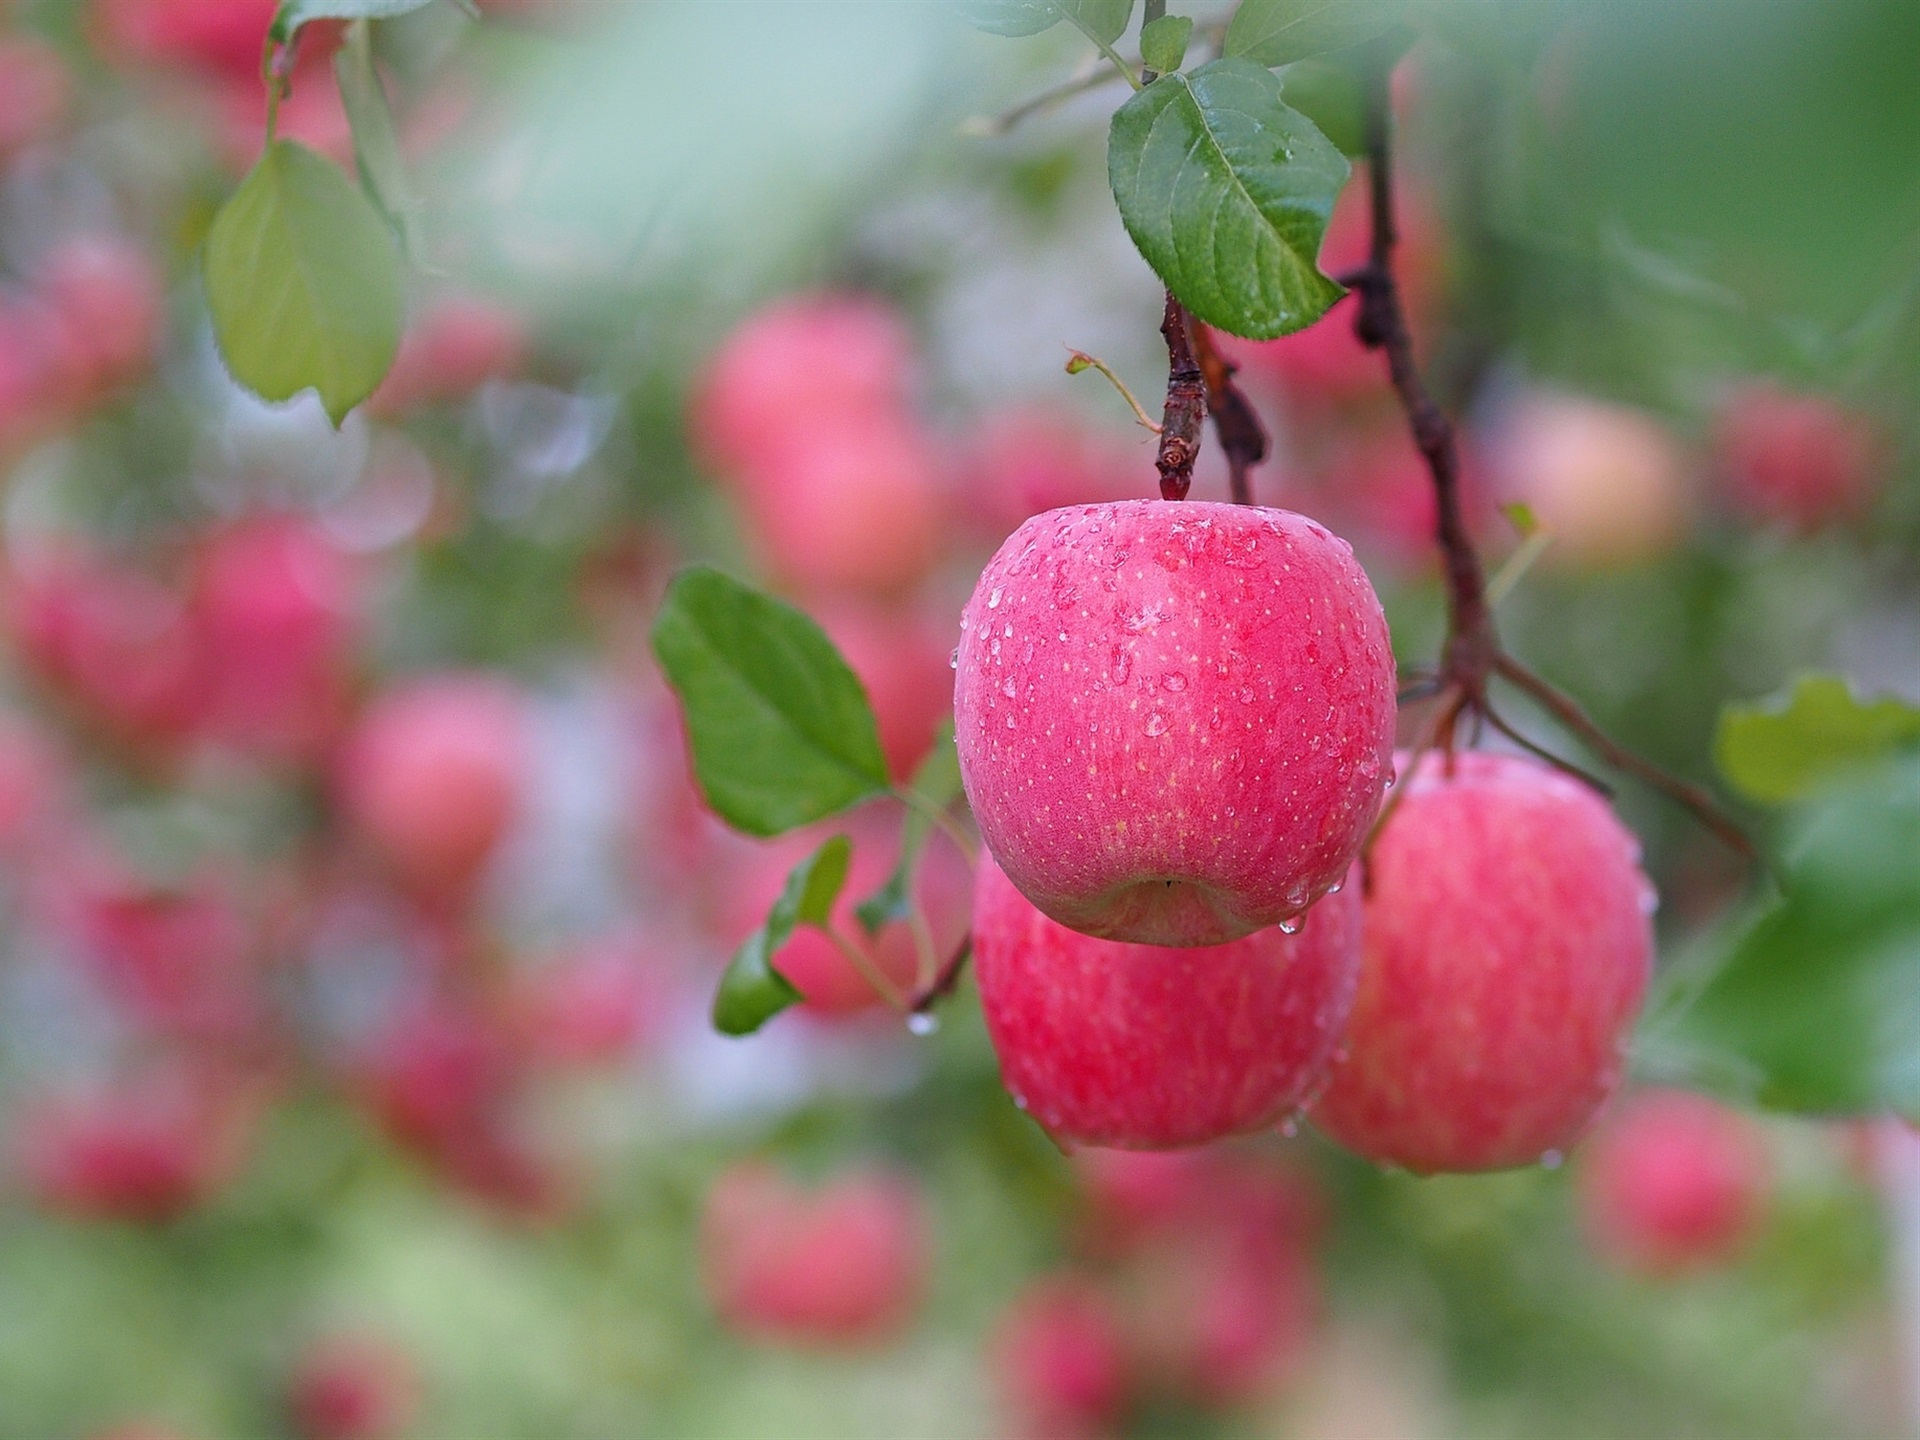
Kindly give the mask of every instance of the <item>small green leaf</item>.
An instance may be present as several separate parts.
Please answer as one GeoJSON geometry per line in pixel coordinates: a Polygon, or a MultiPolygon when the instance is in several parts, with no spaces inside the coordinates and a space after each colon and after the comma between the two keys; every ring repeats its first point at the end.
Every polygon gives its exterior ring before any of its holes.
{"type": "Polygon", "coordinates": [[[1903,756],[1824,790],[1795,816],[1787,850],[1785,895],[1730,931],[1709,954],[1705,972],[1648,1022],[1642,1045],[1651,1074],[1698,1083],[1777,1109],[1825,1114],[1892,1109],[1920,1116],[1920,870],[1920,758],[1903,756]]]}
{"type": "MultiPolygon", "coordinates": [[[[903,825],[899,859],[886,882],[857,906],[854,915],[870,938],[885,925],[906,918],[912,909],[911,878],[933,823],[925,809],[910,804],[903,825]]],[[[951,718],[941,728],[934,745],[917,768],[908,788],[929,806],[943,811],[959,797],[962,787],[951,718]]]]}
{"type": "Polygon", "coordinates": [[[300,144],[276,140],[217,215],[208,234],[202,261],[207,295],[219,348],[233,377],[268,401],[285,401],[315,388],[335,424],[379,385],[397,350],[404,317],[401,275],[393,238],[369,200],[336,167],[300,144]]]}
{"type": "Polygon", "coordinates": [[[975,28],[1002,36],[1023,37],[1041,33],[1063,21],[1069,22],[1101,46],[1111,46],[1124,34],[1131,17],[1134,0],[958,0],[958,9],[963,18],[975,28]]]}
{"type": "Polygon", "coordinates": [[[1501,512],[1518,535],[1524,539],[1532,536],[1541,528],[1536,512],[1524,502],[1515,501],[1504,504],[1500,507],[1501,512]]]}
{"type": "Polygon", "coordinates": [[[1224,56],[1246,58],[1264,66],[1274,67],[1366,42],[1390,31],[1404,19],[1409,0],[1245,0],[1228,27],[1222,50],[1224,56]]]}
{"type": "Polygon", "coordinates": [[[1162,74],[1178,70],[1183,62],[1193,24],[1191,17],[1166,15],[1143,27],[1140,37],[1143,66],[1162,74]]]}
{"type": "Polygon", "coordinates": [[[1125,224],[1142,255],[1186,307],[1207,324],[1248,338],[1271,338],[1307,327],[1345,292],[1317,270],[1316,259],[1335,197],[1351,172],[1347,160],[1306,118],[1283,104],[1281,80],[1252,60],[1226,59],[1161,78],[1128,100],[1113,117],[1109,148],[1110,182],[1125,224]]]}
{"type": "Polygon", "coordinates": [[[1775,804],[1798,798],[1844,769],[1879,759],[1898,748],[1920,744],[1920,708],[1890,696],[1861,702],[1844,679],[1826,675],[1801,677],[1789,693],[1755,704],[1726,706],[1722,711],[1714,743],[1715,762],[1729,783],[1756,802],[1775,804]]]}
{"type": "Polygon", "coordinates": [[[393,18],[425,7],[433,0],[282,0],[270,27],[269,36],[277,44],[287,44],[301,27],[312,21],[326,19],[360,20],[393,18]]]}
{"type": "Polygon", "coordinates": [[[710,805],[731,826],[766,837],[807,824],[890,788],[872,709],[861,684],[820,628],[804,614],[708,567],[694,567],[674,579],[653,629],[653,647],[684,706],[697,779],[710,805]]]}
{"type": "Polygon", "coordinates": [[[732,957],[716,992],[712,1015],[716,1030],[736,1037],[754,1032],[769,1019],[802,999],[800,991],[772,965],[772,957],[786,944],[799,924],[825,925],[843,886],[851,863],[851,841],[844,835],[835,835],[790,872],[765,924],[746,939],[732,957]]]}
{"type": "Polygon", "coordinates": [[[362,21],[349,26],[345,42],[335,55],[334,67],[341,100],[351,128],[357,166],[363,187],[382,211],[409,259],[417,259],[425,250],[419,227],[425,207],[411,186],[402,157],[387,95],[374,65],[368,25],[362,21]]]}

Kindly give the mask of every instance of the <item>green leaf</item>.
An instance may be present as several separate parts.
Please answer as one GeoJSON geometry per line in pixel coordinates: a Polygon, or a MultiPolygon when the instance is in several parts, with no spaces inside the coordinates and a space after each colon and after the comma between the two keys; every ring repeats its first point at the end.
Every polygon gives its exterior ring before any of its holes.
{"type": "Polygon", "coordinates": [[[359,20],[393,18],[425,7],[433,0],[282,0],[270,26],[269,36],[277,44],[287,44],[302,26],[314,20],[331,19],[359,20]]]}
{"type": "Polygon", "coordinates": [[[966,22],[981,30],[1009,37],[1022,37],[1041,33],[1063,21],[1069,22],[1102,47],[1110,47],[1124,34],[1131,17],[1134,0],[958,0],[958,8],[966,22]]]}
{"type": "Polygon", "coordinates": [[[1143,66],[1163,74],[1178,70],[1183,62],[1193,24],[1189,17],[1165,15],[1143,27],[1140,38],[1143,66]]]}
{"type": "Polygon", "coordinates": [[[1365,83],[1359,70],[1344,55],[1303,61],[1287,66],[1281,74],[1284,100],[1289,106],[1306,116],[1342,153],[1350,157],[1363,157],[1367,145],[1365,83]]]}
{"type": "Polygon", "coordinates": [[[819,819],[890,788],[875,719],[862,685],[818,625],[799,611],[707,567],[694,567],[674,579],[652,631],[653,647],[684,706],[696,775],[709,804],[729,824],[752,835],[772,836],[819,819]]]}
{"type": "Polygon", "coordinates": [[[1879,759],[1896,749],[1920,743],[1920,708],[1890,696],[1861,702],[1843,678],[1827,675],[1801,677],[1789,693],[1755,704],[1726,706],[1722,711],[1714,743],[1715,762],[1729,783],[1753,800],[1772,805],[1800,797],[1844,769],[1879,759]]]}
{"type": "Polygon", "coordinates": [[[1345,292],[1319,272],[1315,262],[1333,203],[1351,168],[1346,159],[1306,118],[1283,104],[1281,81],[1249,59],[1226,59],[1159,79],[1132,97],[1113,117],[1109,148],[1110,182],[1125,224],[1140,252],[1183,304],[1204,322],[1242,337],[1270,338],[1305,328],[1345,292]]]}
{"type": "Polygon", "coordinates": [[[416,259],[425,251],[419,227],[425,206],[411,186],[402,157],[387,95],[374,65],[369,30],[366,22],[357,22],[348,28],[346,40],[336,54],[334,65],[340,96],[351,127],[357,168],[363,187],[381,210],[409,258],[416,259]]]}
{"type": "Polygon", "coordinates": [[[1654,1073],[1722,1089],[1771,1108],[1807,1112],[1866,1112],[1890,1108],[1920,1116],[1920,859],[1920,758],[1902,757],[1825,790],[1795,816],[1787,853],[1785,895],[1721,939],[1704,974],[1687,995],[1649,1021],[1644,1046],[1654,1073]]]}
{"type": "Polygon", "coordinates": [[[846,835],[835,835],[790,872],[766,922],[737,949],[721,979],[712,1009],[714,1027],[725,1034],[739,1036],[754,1032],[769,1019],[803,998],[797,988],[772,965],[772,957],[785,945],[800,924],[826,926],[851,864],[851,842],[846,835]]]}
{"type": "Polygon", "coordinates": [[[1366,42],[1390,31],[1404,19],[1409,0],[1245,0],[1228,27],[1222,50],[1224,56],[1246,58],[1264,66],[1274,67],[1366,42]]]}
{"type": "Polygon", "coordinates": [[[376,388],[394,359],[404,319],[401,275],[393,238],[373,205],[336,167],[299,144],[276,140],[216,217],[207,238],[202,262],[207,295],[219,348],[233,377],[268,401],[285,401],[315,388],[335,424],[376,388]]]}
{"type": "MultiPolygon", "coordinates": [[[[906,918],[912,909],[911,888],[912,875],[933,823],[925,807],[910,804],[904,821],[898,862],[885,883],[857,906],[854,915],[870,938],[886,924],[906,918]]],[[[943,724],[932,749],[917,768],[908,788],[928,807],[944,811],[959,797],[962,787],[951,718],[943,724]]]]}

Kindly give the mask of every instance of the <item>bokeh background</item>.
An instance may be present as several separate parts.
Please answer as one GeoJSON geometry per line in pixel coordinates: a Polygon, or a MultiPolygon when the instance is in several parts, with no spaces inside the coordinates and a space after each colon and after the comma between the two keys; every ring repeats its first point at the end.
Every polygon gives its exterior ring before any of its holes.
{"type": "MultiPolygon", "coordinates": [[[[4,1440],[610,1440],[614,1437],[1282,1437],[1286,1440],[1750,1440],[1912,1436],[1920,1422],[1920,1167],[1892,1122],[1781,1120],[1669,1103],[1611,1149],[1597,1141],[1558,1169],[1431,1181],[1373,1171],[1299,1131],[1166,1159],[1061,1154],[1007,1099],[966,987],[917,1035],[825,956],[811,1004],[741,1042],[710,1032],[711,985],[796,853],[731,837],[701,809],[646,627],[675,565],[709,558],[820,618],[868,685],[901,775],[928,749],[948,705],[958,609],[991,548],[1040,508],[1153,492],[1150,440],[1097,375],[1066,376],[1067,346],[1098,354],[1156,409],[1161,296],[1106,194],[1104,124],[1122,94],[1069,34],[996,40],[932,3],[482,0],[480,21],[442,3],[376,29],[419,208],[407,343],[385,387],[336,432],[312,399],[269,409],[224,376],[196,278],[198,243],[263,140],[265,0],[11,0],[0,12],[0,1426],[4,1440]],[[1707,1164],[1722,1200],[1676,1257],[1619,1237],[1617,1171],[1707,1164]]],[[[1920,699],[1920,13],[1909,0],[1429,0],[1394,78],[1408,275],[1423,359],[1465,425],[1477,525],[1496,564],[1522,544],[1500,505],[1522,500],[1553,540],[1501,604],[1508,643],[1644,755],[1705,782],[1716,712],[1817,666],[1920,699]]],[[[1309,332],[1235,353],[1276,442],[1257,497],[1315,515],[1354,541],[1388,607],[1403,666],[1431,658],[1440,624],[1425,484],[1399,415],[1343,304],[1309,332]]],[[[1683,815],[1631,785],[1618,798],[1660,887],[1663,954],[1676,958],[1740,896],[1743,869],[1683,815]]],[[[351,166],[323,25],[306,35],[280,129],[351,166]]],[[[1286,72],[1289,98],[1351,140],[1351,77],[1319,60],[1286,72]]],[[[921,887],[931,925],[965,928],[965,874],[937,838],[921,887]]],[[[886,870],[897,813],[852,819],[868,887],[886,870]]],[[[1364,246],[1364,216],[1343,202],[1326,243],[1330,271],[1364,246]]],[[[1194,2],[1198,55],[1231,8],[1194,2]]],[[[1196,493],[1224,499],[1224,471],[1209,451],[1196,493]]]]}

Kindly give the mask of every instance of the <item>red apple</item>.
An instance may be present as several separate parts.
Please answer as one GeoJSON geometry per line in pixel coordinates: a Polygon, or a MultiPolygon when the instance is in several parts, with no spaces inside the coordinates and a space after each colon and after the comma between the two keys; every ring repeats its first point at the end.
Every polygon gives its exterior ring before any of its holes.
{"type": "Polygon", "coordinates": [[[162,751],[177,743],[201,721],[205,699],[199,671],[200,653],[183,606],[170,590],[147,575],[74,542],[44,545],[20,558],[10,578],[7,618],[17,652],[25,668],[84,722],[115,743],[142,752],[162,751]]]}
{"type": "Polygon", "coordinates": [[[55,364],[60,388],[74,403],[84,403],[101,394],[142,378],[153,362],[161,342],[164,319],[164,284],[153,259],[133,241],[108,234],[69,237],[53,252],[38,280],[42,297],[54,318],[58,340],[55,364]]]}
{"type": "Polygon", "coordinates": [[[1638,866],[1639,845],[1594,791],[1534,760],[1480,753],[1431,754],[1402,776],[1404,790],[1369,855],[1363,975],[1331,1083],[1312,1113],[1325,1134],[1365,1157],[1419,1172],[1486,1170],[1557,1161],[1582,1133],[1620,1078],[1625,1047],[1651,971],[1653,888],[1638,866]]]}
{"type": "Polygon", "coordinates": [[[289,1382],[288,1405],[296,1430],[304,1440],[395,1440],[410,1428],[420,1403],[418,1374],[408,1356],[391,1342],[368,1334],[330,1336],[313,1345],[300,1359],[289,1382]]]}
{"type": "Polygon", "coordinates": [[[1765,1137],[1751,1119],[1707,1097],[1684,1092],[1651,1090],[1630,1095],[1608,1112],[1585,1145],[1577,1178],[1586,1229],[1599,1253],[1627,1268],[1654,1275],[1671,1275],[1728,1261],[1752,1238],[1764,1214],[1772,1177],[1765,1137]]]}
{"type": "Polygon", "coordinates": [[[701,1223],[701,1253],[706,1292],[720,1318],[743,1335],[760,1340],[808,1345],[857,1346],[886,1343],[909,1324],[924,1291],[929,1260],[928,1216],[918,1188],[900,1176],[878,1171],[849,1170],[811,1190],[790,1180],[771,1166],[750,1162],[734,1166],[717,1179],[709,1193],[701,1223]]]}
{"type": "Polygon", "coordinates": [[[522,1052],[538,1063],[560,1067],[593,1067],[613,1064],[630,1055],[639,1042],[658,1027],[666,1001],[662,982],[639,943],[624,937],[610,937],[563,953],[515,978],[508,1001],[522,1052]]]}
{"type": "Polygon", "coordinates": [[[902,318],[882,302],[858,295],[826,294],[794,297],[762,309],[733,332],[708,364],[696,391],[690,425],[706,463],[726,473],[763,468],[770,452],[784,449],[785,437],[836,423],[846,416],[899,415],[906,412],[914,380],[913,344],[902,318]]]}
{"type": "Polygon", "coordinates": [[[1820,395],[1798,394],[1768,382],[1753,382],[1728,396],[1715,420],[1718,477],[1725,497],[1737,510],[1763,523],[1778,523],[1799,531],[1811,531],[1826,523],[1859,518],[1890,474],[1893,449],[1888,436],[1873,419],[1820,395]]]}
{"type": "Polygon", "coordinates": [[[1556,562],[1591,569],[1624,568],[1667,553],[1684,538],[1689,508],[1687,459],[1671,432],[1652,417],[1629,407],[1577,396],[1534,392],[1518,398],[1498,416],[1486,443],[1496,491],[1502,500],[1524,502],[1556,539],[1548,556],[1556,562]]]}
{"type": "Polygon", "coordinates": [[[1396,711],[1394,662],[1379,601],[1348,546],[1315,522],[1288,512],[1212,502],[1130,501],[1057,510],[1025,522],[989,562],[963,614],[955,690],[956,734],[965,788],[988,848],[1014,884],[1052,919],[1093,936],[1163,945],[1218,945],[1299,914],[1343,878],[1378,809],[1389,770],[1396,711]]]}
{"type": "Polygon", "coordinates": [[[268,1000],[252,934],[224,885],[210,878],[176,889],[159,889],[115,868],[72,881],[73,926],[82,957],[114,1000],[133,1018],[153,1031],[208,1043],[241,1043],[254,1036],[265,1018],[268,1000]]]}
{"type": "Polygon", "coordinates": [[[742,527],[762,566],[786,584],[812,591],[860,591],[889,595],[909,588],[925,576],[937,558],[946,517],[939,465],[931,437],[906,413],[861,413],[798,421],[767,441],[753,467],[734,478],[742,527]]]}
{"type": "Polygon", "coordinates": [[[277,0],[94,0],[89,21],[101,48],[116,59],[137,64],[183,64],[218,72],[235,79],[254,78],[256,85],[268,29],[277,8],[277,0]]]}
{"type": "Polygon", "coordinates": [[[409,680],[375,699],[356,723],[339,761],[339,790],[344,810],[359,832],[405,884],[418,891],[438,895],[459,894],[471,886],[516,819],[525,798],[530,758],[529,720],[522,697],[504,679],[480,673],[442,673],[409,680]]]}
{"type": "Polygon", "coordinates": [[[41,1097],[28,1103],[19,1119],[18,1162],[29,1191],[45,1208],[81,1219],[113,1219],[152,1224],[170,1222],[208,1200],[238,1172],[257,1107],[247,1090],[229,1077],[197,1073],[171,1063],[107,1085],[41,1097]]]}
{"type": "Polygon", "coordinates": [[[258,515],[229,524],[207,537],[197,554],[191,584],[192,617],[204,652],[209,734],[241,751],[286,763],[312,761],[337,734],[346,720],[352,648],[357,637],[357,575],[350,559],[313,524],[294,516],[258,515]]]}
{"type": "Polygon", "coordinates": [[[1216,947],[1178,948],[1101,940],[1068,929],[1045,916],[1021,895],[991,858],[983,858],[976,881],[973,961],[987,1027],[1009,1092],[1058,1142],[1145,1149],[1177,1148],[1276,1125],[1306,1104],[1321,1081],[1352,1000],[1359,961],[1360,901],[1353,884],[1324,899],[1306,914],[1296,935],[1273,927],[1216,947]]]}
{"type": "Polygon", "coordinates": [[[1097,1432],[1121,1419],[1129,1391],[1128,1339],[1111,1297],[1089,1279],[1063,1274],[1042,1279],[1023,1291],[999,1322],[991,1351],[995,1371],[1009,1408],[1038,1436],[1097,1432]]]}

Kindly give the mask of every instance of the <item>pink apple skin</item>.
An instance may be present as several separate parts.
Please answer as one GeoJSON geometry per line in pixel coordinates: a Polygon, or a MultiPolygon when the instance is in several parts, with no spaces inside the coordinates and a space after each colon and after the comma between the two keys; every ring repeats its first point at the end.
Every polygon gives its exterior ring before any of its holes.
{"type": "Polygon", "coordinates": [[[1009,1092],[1059,1143],[1168,1150],[1274,1126],[1307,1103],[1322,1080],[1353,997],[1359,962],[1360,905],[1357,880],[1314,906],[1295,935],[1273,927],[1213,948],[1175,948],[1099,940],[1054,923],[1024,898],[990,857],[983,857],[976,880],[973,961],[987,1028],[1009,1092]]]}
{"type": "Polygon", "coordinates": [[[1091,1280],[1070,1275],[1043,1278],[1022,1292],[1000,1321],[990,1350],[994,1369],[1010,1409],[1038,1436],[1078,1433],[1117,1422],[1126,1407],[1129,1385],[1128,1340],[1113,1299],[1091,1280]]]}
{"type": "Polygon", "coordinates": [[[732,332],[708,364],[694,398],[690,422],[695,442],[706,464],[727,473],[764,468],[770,451],[784,448],[784,437],[824,422],[832,425],[849,416],[896,415],[906,411],[914,376],[912,340],[900,316],[885,304],[865,296],[828,293],[793,297],[762,309],[732,332]]]}
{"type": "Polygon", "coordinates": [[[710,1302],[725,1323],[748,1338],[785,1344],[854,1347],[882,1344],[896,1337],[910,1322],[925,1289],[929,1259],[929,1221],[919,1188],[900,1176],[877,1171],[851,1170],[809,1190],[768,1165],[746,1161],[719,1176],[707,1198],[700,1231],[703,1278],[710,1302]]]}
{"type": "Polygon", "coordinates": [[[169,1223],[209,1199],[236,1174],[249,1142],[258,1108],[250,1083],[226,1076],[193,1072],[176,1064],[100,1087],[43,1097],[28,1104],[18,1122],[17,1161],[29,1191],[44,1208],[80,1219],[112,1219],[149,1224],[169,1223]]]}
{"type": "Polygon", "coordinates": [[[237,78],[257,77],[268,29],[276,9],[276,0],[94,0],[88,19],[101,49],[117,60],[133,64],[185,64],[237,78]]]}
{"type": "Polygon", "coordinates": [[[1059,923],[1100,938],[1174,946],[1221,944],[1298,914],[1341,880],[1377,812],[1389,771],[1396,710],[1394,662],[1379,601],[1348,546],[1315,522],[1286,511],[1204,502],[1129,501],[1056,510],[1025,522],[989,562],[963,614],[955,689],[956,735],[965,788],[988,848],[1011,881],[1059,923]]]}
{"type": "Polygon", "coordinates": [[[297,1364],[289,1386],[288,1407],[301,1440],[395,1440],[407,1431],[419,1407],[419,1379],[407,1354],[388,1341],[369,1335],[330,1336],[312,1346],[297,1364]]]}
{"type": "Polygon", "coordinates": [[[1526,503],[1556,539],[1547,556],[1553,563],[1594,570],[1620,569],[1645,562],[1671,551],[1684,537],[1689,518],[1688,461],[1675,437],[1653,417],[1633,408],[1581,396],[1537,392],[1520,397],[1498,420],[1486,443],[1499,499],[1526,503]]]}
{"type": "Polygon", "coordinates": [[[191,584],[191,610],[203,652],[208,698],[207,730],[213,739],[247,753],[283,763],[311,762],[337,735],[347,719],[352,650],[358,635],[358,576],[350,558],[313,525],[295,516],[263,514],[236,521],[210,534],[196,553],[191,584]]]}
{"type": "Polygon", "coordinates": [[[1771,1187],[1772,1167],[1763,1134],[1748,1117],[1702,1095],[1657,1090],[1630,1095],[1609,1110],[1585,1145],[1576,1179],[1587,1232],[1599,1254],[1624,1268],[1655,1276],[1668,1276],[1725,1262],[1735,1257],[1761,1223],[1771,1187]]]}
{"type": "Polygon", "coordinates": [[[787,585],[814,591],[858,591],[888,595],[907,590],[926,575],[938,557],[946,516],[939,466],[932,439],[907,413],[862,413],[802,417],[765,442],[753,466],[732,476],[746,538],[764,567],[787,585]]]}
{"type": "Polygon", "coordinates": [[[1715,420],[1715,445],[1722,492],[1732,506],[1755,520],[1809,533],[1828,523],[1859,518],[1874,498],[1890,473],[1893,448],[1873,419],[1825,397],[1792,392],[1761,381],[1741,388],[1728,397],[1715,420]]]}
{"type": "Polygon", "coordinates": [[[1493,1170],[1537,1163],[1575,1143],[1620,1079],[1625,1047],[1643,997],[1652,961],[1654,889],[1638,866],[1639,845],[1597,794],[1535,760],[1465,752],[1454,756],[1451,778],[1440,754],[1423,757],[1371,851],[1365,912],[1365,956],[1360,987],[1330,1084],[1312,1115],[1330,1138],[1365,1157],[1418,1172],[1493,1170]]]}
{"type": "Polygon", "coordinates": [[[51,257],[38,283],[55,321],[59,343],[56,365],[61,387],[71,401],[82,404],[101,394],[140,379],[150,367],[159,348],[164,320],[164,284],[153,259],[134,242],[111,234],[77,236],[65,241],[51,257]]]}
{"type": "Polygon", "coordinates": [[[367,841],[411,888],[437,894],[457,893],[470,886],[514,821],[525,796],[530,739],[522,699],[505,681],[483,674],[445,673],[408,681],[376,699],[359,719],[344,748],[339,771],[340,794],[346,813],[367,841]]]}

